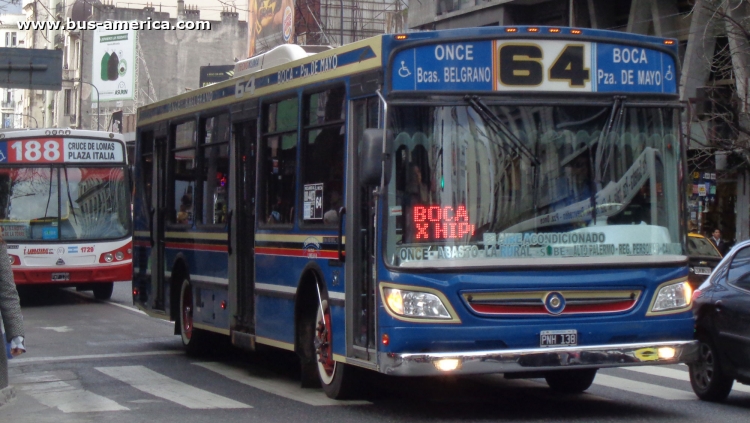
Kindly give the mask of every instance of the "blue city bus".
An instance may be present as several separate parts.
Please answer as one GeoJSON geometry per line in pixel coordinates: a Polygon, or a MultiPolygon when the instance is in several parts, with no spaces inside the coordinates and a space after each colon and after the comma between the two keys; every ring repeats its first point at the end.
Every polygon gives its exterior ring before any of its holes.
{"type": "Polygon", "coordinates": [[[508,377],[544,377],[554,391],[579,392],[589,388],[598,368],[690,362],[696,357],[685,241],[686,147],[680,135],[679,75],[676,40],[601,30],[522,26],[475,28],[384,35],[331,49],[286,45],[237,64],[235,78],[140,108],[137,128],[133,294],[135,303],[150,315],[171,320],[188,353],[203,351],[211,333],[227,335],[234,345],[250,350],[260,344],[297,352],[304,386],[320,383],[329,397],[342,398],[352,395],[364,369],[398,377],[503,373],[508,377]]]}

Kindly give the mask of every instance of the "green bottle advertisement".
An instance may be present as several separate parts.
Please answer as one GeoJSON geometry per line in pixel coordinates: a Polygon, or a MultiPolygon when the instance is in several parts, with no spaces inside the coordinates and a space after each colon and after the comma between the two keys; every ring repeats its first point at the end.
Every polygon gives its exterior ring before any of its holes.
{"type": "Polygon", "coordinates": [[[109,53],[105,52],[105,53],[101,60],[100,72],[100,76],[102,81],[107,81],[108,79],[108,65],[110,57],[109,53]]]}
{"type": "Polygon", "coordinates": [[[119,58],[116,52],[113,52],[109,57],[107,68],[107,72],[108,80],[113,81],[117,81],[119,74],[118,70],[119,64],[119,58]]]}

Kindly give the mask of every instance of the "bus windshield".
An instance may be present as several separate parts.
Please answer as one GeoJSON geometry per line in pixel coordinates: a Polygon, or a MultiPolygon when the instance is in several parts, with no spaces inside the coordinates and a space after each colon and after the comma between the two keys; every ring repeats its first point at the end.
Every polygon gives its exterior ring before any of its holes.
{"type": "Polygon", "coordinates": [[[388,124],[395,137],[390,183],[388,189],[386,258],[394,266],[455,266],[456,260],[465,260],[464,265],[497,263],[499,259],[525,259],[524,263],[553,258],[586,263],[593,257],[606,257],[605,261],[620,262],[631,256],[682,255],[681,228],[678,221],[681,193],[678,179],[682,174],[680,146],[677,138],[678,116],[674,109],[615,104],[611,106],[487,106],[480,100],[479,104],[444,106],[396,106],[388,124]]]}
{"type": "Polygon", "coordinates": [[[129,234],[131,222],[126,173],[124,166],[111,168],[64,166],[59,168],[41,167],[0,168],[0,226],[3,238],[8,241],[102,240],[123,238],[129,234]]]}

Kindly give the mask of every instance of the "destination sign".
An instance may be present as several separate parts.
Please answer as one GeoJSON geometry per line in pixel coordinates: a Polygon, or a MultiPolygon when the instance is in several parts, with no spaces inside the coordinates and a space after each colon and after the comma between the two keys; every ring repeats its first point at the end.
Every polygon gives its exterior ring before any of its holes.
{"type": "Polygon", "coordinates": [[[50,163],[59,163],[106,162],[113,163],[124,162],[123,146],[120,142],[101,140],[69,138],[38,138],[34,139],[8,140],[0,142],[0,164],[9,163],[35,164],[50,163]]]}
{"type": "Polygon", "coordinates": [[[676,68],[673,57],[662,51],[641,47],[569,40],[509,40],[475,41],[434,44],[421,46],[399,52],[392,63],[391,74],[392,90],[445,91],[520,91],[559,92],[621,92],[677,94],[676,68]]]}

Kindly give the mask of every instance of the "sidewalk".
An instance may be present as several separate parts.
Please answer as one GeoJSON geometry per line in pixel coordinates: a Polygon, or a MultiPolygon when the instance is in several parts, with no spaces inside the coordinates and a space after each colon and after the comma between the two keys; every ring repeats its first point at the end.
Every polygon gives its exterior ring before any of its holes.
{"type": "Polygon", "coordinates": [[[16,398],[16,392],[14,387],[13,386],[9,386],[0,390],[0,408],[1,408],[8,403],[12,401],[16,398]]]}

